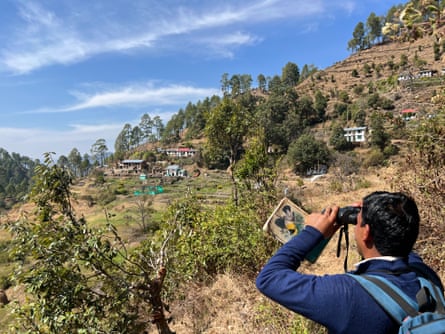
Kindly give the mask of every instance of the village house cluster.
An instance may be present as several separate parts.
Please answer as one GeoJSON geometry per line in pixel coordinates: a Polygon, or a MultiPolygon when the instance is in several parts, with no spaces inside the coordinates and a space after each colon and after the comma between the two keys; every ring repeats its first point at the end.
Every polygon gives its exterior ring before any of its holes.
{"type": "MultiPolygon", "coordinates": [[[[126,159],[121,161],[120,161],[113,167],[107,169],[106,174],[110,176],[126,176],[139,175],[147,173],[150,177],[184,177],[188,176],[187,171],[177,164],[168,165],[166,161],[162,161],[151,163],[141,159],[126,159]]],[[[191,148],[180,147],[178,148],[170,148],[164,149],[160,148],[156,149],[158,153],[164,153],[171,158],[189,158],[197,154],[198,150],[191,148]]]]}
{"type": "MultiPolygon", "coordinates": [[[[414,74],[410,72],[406,72],[399,74],[398,79],[399,82],[401,82],[416,79],[425,78],[429,78],[438,75],[438,71],[433,69],[428,69],[426,70],[422,70],[414,74]]],[[[445,68],[443,68],[440,73],[441,77],[445,75],[445,68]]]]}

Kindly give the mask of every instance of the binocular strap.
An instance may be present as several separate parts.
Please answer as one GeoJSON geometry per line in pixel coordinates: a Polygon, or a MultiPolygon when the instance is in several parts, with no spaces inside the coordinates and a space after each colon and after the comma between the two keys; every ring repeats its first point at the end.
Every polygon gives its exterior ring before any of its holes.
{"type": "Polygon", "coordinates": [[[341,249],[341,245],[343,234],[345,239],[346,253],[344,261],[344,271],[347,272],[348,259],[349,247],[349,241],[348,224],[345,224],[340,228],[338,241],[337,246],[337,257],[340,257],[341,249]]]}

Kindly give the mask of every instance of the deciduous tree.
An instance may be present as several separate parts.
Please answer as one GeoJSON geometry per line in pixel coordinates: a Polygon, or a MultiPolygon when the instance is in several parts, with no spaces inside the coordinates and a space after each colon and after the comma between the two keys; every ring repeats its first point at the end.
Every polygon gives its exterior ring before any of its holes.
{"type": "Polygon", "coordinates": [[[238,197],[236,184],[233,172],[234,168],[243,148],[244,141],[248,132],[251,120],[251,116],[248,111],[235,101],[228,98],[224,98],[221,104],[211,111],[207,120],[205,131],[207,137],[206,150],[208,155],[215,158],[222,157],[228,160],[229,166],[229,171],[232,179],[233,187],[233,197],[236,203],[238,197]]]}
{"type": "Polygon", "coordinates": [[[108,150],[108,148],[106,144],[106,140],[102,138],[100,139],[99,139],[93,144],[91,148],[91,152],[96,159],[99,163],[102,167],[104,165],[105,155],[108,150]]]}
{"type": "Polygon", "coordinates": [[[50,155],[46,155],[44,164],[37,167],[34,187],[30,195],[37,209],[33,217],[25,216],[7,225],[13,238],[12,245],[12,255],[20,260],[13,279],[24,286],[28,297],[24,303],[15,305],[16,322],[13,326],[17,332],[54,334],[63,333],[119,333],[138,334],[149,328],[147,316],[150,312],[160,334],[173,334],[168,327],[160,294],[166,273],[164,256],[168,238],[157,248],[149,245],[133,252],[127,248],[114,226],[109,222],[103,230],[91,228],[84,218],[78,218],[73,210],[71,188],[72,180],[67,170],[54,164],[50,155]],[[160,249],[160,253],[152,253],[156,249],[160,249]],[[25,264],[24,259],[31,262],[25,264]]]}
{"type": "Polygon", "coordinates": [[[287,154],[288,160],[291,165],[296,172],[302,174],[306,173],[306,171],[321,164],[325,165],[329,165],[330,160],[331,156],[327,145],[323,142],[316,139],[310,134],[303,134],[295,141],[290,145],[287,154]]]}

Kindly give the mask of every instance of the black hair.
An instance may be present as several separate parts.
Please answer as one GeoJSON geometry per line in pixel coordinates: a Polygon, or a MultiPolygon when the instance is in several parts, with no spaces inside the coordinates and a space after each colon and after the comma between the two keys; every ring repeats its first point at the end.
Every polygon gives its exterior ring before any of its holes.
{"type": "Polygon", "coordinates": [[[414,200],[405,194],[398,192],[393,193],[387,192],[374,192],[363,198],[362,215],[362,224],[368,224],[370,227],[370,233],[373,239],[375,247],[382,256],[397,256],[406,257],[412,249],[416,241],[419,231],[419,226],[420,218],[417,206],[414,200]]]}
{"type": "Polygon", "coordinates": [[[284,212],[288,211],[291,212],[291,207],[289,205],[285,205],[284,207],[283,205],[282,211],[284,212]]]}

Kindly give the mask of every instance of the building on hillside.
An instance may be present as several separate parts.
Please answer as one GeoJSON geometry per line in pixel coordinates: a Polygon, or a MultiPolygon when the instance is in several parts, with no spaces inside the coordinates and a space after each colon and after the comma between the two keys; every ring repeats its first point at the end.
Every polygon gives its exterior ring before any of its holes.
{"type": "Polygon", "coordinates": [[[347,141],[352,143],[354,144],[358,144],[365,143],[366,141],[366,133],[367,127],[353,127],[349,128],[344,128],[344,136],[346,137],[347,141]]]}
{"type": "Polygon", "coordinates": [[[114,172],[118,174],[139,174],[148,167],[144,160],[134,159],[126,159],[128,160],[123,160],[119,162],[115,171],[114,172]]]}
{"type": "Polygon", "coordinates": [[[423,70],[419,71],[418,76],[420,78],[428,77],[432,77],[437,74],[437,70],[436,70],[426,69],[428,70],[423,70]]]}
{"type": "MultiPolygon", "coordinates": [[[[424,78],[429,78],[437,75],[438,71],[433,69],[425,69],[427,70],[422,70],[416,73],[415,75],[408,71],[399,74],[398,77],[398,82],[401,82],[415,79],[424,78]]],[[[444,74],[444,68],[441,73],[444,74]]]]}
{"type": "Polygon", "coordinates": [[[199,151],[197,150],[192,148],[180,147],[178,148],[168,148],[164,149],[160,148],[159,147],[158,152],[163,153],[170,157],[174,157],[183,158],[192,157],[199,151]]]}
{"type": "Polygon", "coordinates": [[[406,121],[409,121],[416,118],[417,114],[417,110],[413,109],[405,109],[400,112],[401,113],[401,117],[406,121]]]}
{"type": "Polygon", "coordinates": [[[398,77],[398,81],[400,82],[401,81],[405,81],[414,79],[414,75],[410,72],[402,72],[404,73],[400,73],[398,77]]]}
{"type": "Polygon", "coordinates": [[[170,165],[169,167],[168,165],[165,171],[165,176],[182,177],[186,177],[187,175],[187,171],[183,169],[178,165],[170,165]]]}
{"type": "Polygon", "coordinates": [[[278,154],[283,152],[283,147],[282,149],[281,145],[273,144],[269,146],[268,145],[267,152],[267,153],[272,154],[278,154]]]}

